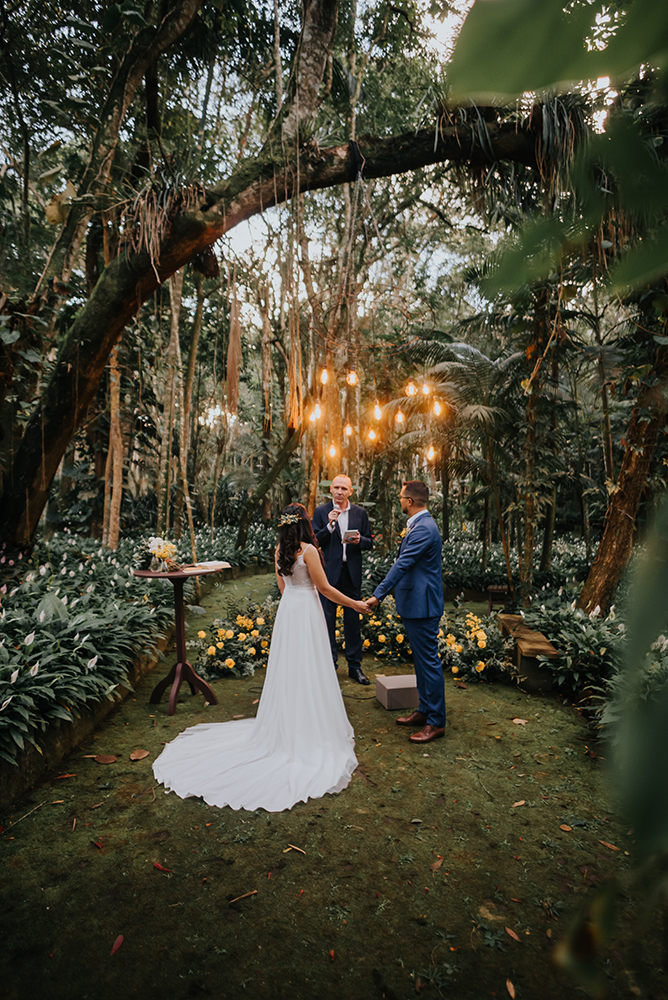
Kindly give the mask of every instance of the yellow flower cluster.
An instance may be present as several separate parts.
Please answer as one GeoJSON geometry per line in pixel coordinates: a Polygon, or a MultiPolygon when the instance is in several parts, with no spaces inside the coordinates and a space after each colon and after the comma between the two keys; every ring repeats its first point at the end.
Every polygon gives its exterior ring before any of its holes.
{"type": "MultiPolygon", "coordinates": [[[[261,646],[261,653],[265,654],[270,641],[261,637],[260,629],[255,626],[263,626],[266,620],[262,617],[254,619],[239,614],[235,620],[236,624],[246,630],[237,633],[232,629],[219,628],[215,632],[215,645],[210,645],[206,651],[208,656],[213,657],[220,655],[220,651],[225,648],[225,640],[233,640],[244,643],[248,641],[259,640],[256,644],[245,646],[246,652],[251,656],[257,656],[257,645],[261,646]]],[[[228,669],[232,669],[236,664],[236,660],[229,655],[223,662],[228,669]]],[[[200,639],[206,638],[206,632],[201,630],[197,633],[200,639]]]]}
{"type": "Polygon", "coordinates": [[[157,559],[162,560],[173,559],[177,552],[177,548],[175,544],[159,537],[150,537],[148,546],[149,550],[157,559]]]}
{"type": "Polygon", "coordinates": [[[470,611],[466,616],[466,629],[467,627],[466,637],[477,642],[478,648],[482,649],[486,648],[487,642],[487,636],[485,631],[481,628],[482,623],[481,619],[470,611]]]}

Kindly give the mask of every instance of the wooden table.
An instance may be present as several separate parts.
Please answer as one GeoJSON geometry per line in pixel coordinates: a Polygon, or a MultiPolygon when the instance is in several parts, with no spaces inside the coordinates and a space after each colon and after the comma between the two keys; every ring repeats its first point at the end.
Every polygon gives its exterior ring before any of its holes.
{"type": "Polygon", "coordinates": [[[134,575],[141,578],[154,579],[168,579],[174,586],[175,627],[177,656],[177,663],[173,665],[168,675],[155,686],[148,701],[153,704],[158,703],[168,685],[172,685],[169,699],[168,714],[174,715],[180,686],[184,681],[188,683],[193,695],[198,689],[210,704],[217,704],[217,698],[209,684],[196,674],[192,666],[186,659],[183,587],[186,580],[194,576],[202,576],[217,572],[230,567],[229,563],[222,561],[212,561],[184,567],[180,570],[163,572],[148,570],[135,570],[134,575]]]}

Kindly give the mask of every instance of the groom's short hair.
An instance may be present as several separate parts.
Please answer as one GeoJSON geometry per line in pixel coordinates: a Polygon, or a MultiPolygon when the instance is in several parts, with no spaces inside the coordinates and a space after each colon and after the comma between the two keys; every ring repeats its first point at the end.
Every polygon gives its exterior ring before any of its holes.
{"type": "Polygon", "coordinates": [[[414,500],[415,502],[426,505],[429,499],[429,488],[423,481],[408,481],[403,483],[403,492],[405,496],[414,500]]]}

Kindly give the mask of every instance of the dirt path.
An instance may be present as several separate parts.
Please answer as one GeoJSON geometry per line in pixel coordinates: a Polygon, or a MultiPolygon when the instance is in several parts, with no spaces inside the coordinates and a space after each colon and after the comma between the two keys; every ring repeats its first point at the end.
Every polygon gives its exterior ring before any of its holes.
{"type": "MultiPolygon", "coordinates": [[[[221,721],[254,713],[263,677],[228,679],[216,683],[220,705],[205,708],[201,696],[184,696],[173,719],[166,716],[166,704],[148,705],[153,677],[113,714],[97,735],[3,819],[0,996],[22,1000],[140,998],[239,997],[246,993],[269,1000],[405,999],[416,994],[459,998],[508,997],[511,983],[517,997],[546,1000],[585,995],[551,960],[553,946],[591,887],[630,868],[630,835],[615,813],[600,758],[594,757],[583,722],[571,707],[505,687],[457,686],[447,680],[448,724],[446,738],[418,749],[367,689],[340,678],[355,735],[360,768],[343,794],[301,804],[288,813],[235,812],[166,794],[152,779],[151,762],[180,729],[201,721],[221,721]],[[114,763],[97,763],[91,754],[116,756],[114,763]],[[143,760],[129,760],[136,748],[150,752],[143,760]]],[[[640,991],[628,967],[635,954],[629,912],[623,910],[621,935],[606,967],[610,997],[666,997],[665,986],[648,963],[649,986],[640,991]]],[[[391,673],[384,664],[366,660],[365,671],[391,673]]]]}

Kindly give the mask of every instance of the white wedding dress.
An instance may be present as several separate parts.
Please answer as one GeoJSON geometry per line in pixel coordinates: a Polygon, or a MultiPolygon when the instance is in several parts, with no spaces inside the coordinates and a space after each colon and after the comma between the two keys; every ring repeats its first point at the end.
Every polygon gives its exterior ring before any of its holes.
{"type": "Polygon", "coordinates": [[[162,751],[152,767],[157,780],[181,797],[202,797],[207,803],[221,807],[276,812],[291,808],[294,803],[340,791],[347,786],[358,763],[354,751],[354,734],[346,714],[332,658],[322,605],[302,555],[298,555],[291,576],[284,577],[285,588],[276,614],[265,681],[256,717],[222,723],[197,725],[184,731],[162,751]]]}

